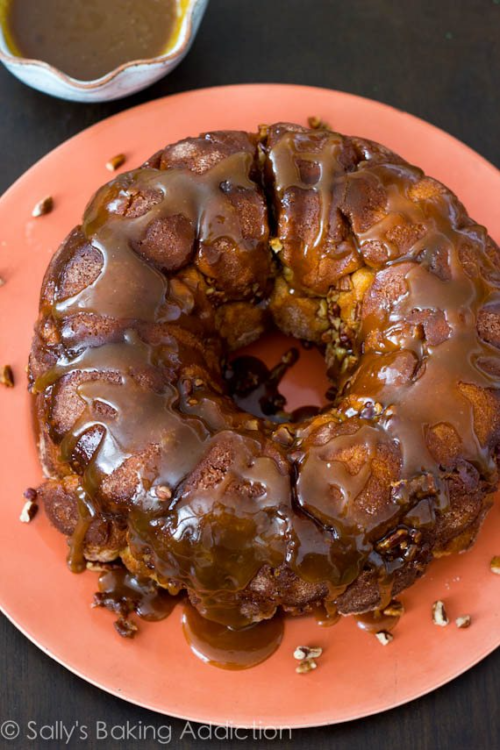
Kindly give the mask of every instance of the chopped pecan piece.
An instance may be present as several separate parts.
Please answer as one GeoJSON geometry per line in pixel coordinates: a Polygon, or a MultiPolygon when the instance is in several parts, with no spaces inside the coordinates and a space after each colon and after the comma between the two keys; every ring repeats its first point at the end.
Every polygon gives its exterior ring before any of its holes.
{"type": "Polygon", "coordinates": [[[37,203],[34,207],[32,211],[32,217],[36,218],[49,213],[53,210],[54,205],[54,201],[52,196],[48,195],[37,203]]]}
{"type": "Polygon", "coordinates": [[[385,646],[392,642],[394,640],[394,636],[388,631],[383,630],[376,633],[375,636],[380,643],[385,646]]]}
{"type": "Polygon", "coordinates": [[[305,674],[317,668],[317,664],[314,660],[309,658],[310,659],[305,659],[300,662],[296,668],[296,672],[299,674],[305,674]]]}
{"type": "Polygon", "coordinates": [[[114,626],[117,631],[119,635],[125,638],[134,638],[138,630],[137,625],[133,621],[123,617],[119,617],[117,621],[114,624],[114,626]]]}
{"type": "Polygon", "coordinates": [[[494,573],[498,575],[500,575],[500,556],[494,556],[491,561],[490,564],[490,570],[494,573]]]}
{"type": "Polygon", "coordinates": [[[441,627],[446,627],[449,623],[449,619],[446,612],[445,606],[443,601],[439,600],[434,602],[432,608],[432,616],[434,624],[435,624],[441,627]]]}
{"type": "Polygon", "coordinates": [[[125,154],[119,154],[110,158],[106,164],[106,168],[110,171],[116,171],[119,167],[123,165],[125,161],[125,154]]]}
{"type": "Polygon", "coordinates": [[[24,523],[29,523],[35,516],[38,511],[38,505],[31,500],[27,500],[22,509],[20,516],[20,521],[24,523]]]}
{"type": "Polygon", "coordinates": [[[332,129],[328,123],[317,116],[310,116],[307,120],[309,127],[313,129],[330,130],[332,129]]]}
{"type": "Polygon", "coordinates": [[[13,373],[12,369],[10,365],[5,365],[0,368],[0,384],[1,384],[7,387],[14,387],[14,380],[13,373]]]}
{"type": "Polygon", "coordinates": [[[155,490],[156,497],[162,501],[169,500],[172,496],[172,490],[168,486],[164,485],[158,485],[155,490]]]}
{"type": "Polygon", "coordinates": [[[319,658],[322,654],[323,650],[319,647],[312,647],[300,646],[295,649],[293,654],[294,658],[300,661],[308,658],[315,659],[319,658]]]}

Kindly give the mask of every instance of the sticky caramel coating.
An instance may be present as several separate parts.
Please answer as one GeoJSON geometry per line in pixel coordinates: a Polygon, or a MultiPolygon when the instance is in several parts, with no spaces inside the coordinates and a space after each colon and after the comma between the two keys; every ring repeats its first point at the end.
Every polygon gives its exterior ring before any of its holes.
{"type": "Polygon", "coordinates": [[[121,559],[128,569],[171,589],[186,589],[193,603],[208,618],[237,627],[273,615],[279,607],[297,615],[322,602],[344,615],[377,609],[423,574],[432,557],[467,548],[474,540],[498,481],[497,458],[500,435],[500,254],[498,248],[449,190],[382,146],[358,138],[281,123],[253,135],[241,132],[210,133],[165,147],[139,169],[123,174],[96,192],[82,219],[50,262],[42,287],[40,310],[30,360],[30,386],[36,400],[40,455],[48,480],[38,489],[51,521],[70,538],[70,565],[77,571],[89,560],[121,559]],[[282,426],[240,411],[229,396],[220,363],[228,353],[255,340],[273,326],[320,348],[337,395],[332,405],[315,417],[282,426]]]}

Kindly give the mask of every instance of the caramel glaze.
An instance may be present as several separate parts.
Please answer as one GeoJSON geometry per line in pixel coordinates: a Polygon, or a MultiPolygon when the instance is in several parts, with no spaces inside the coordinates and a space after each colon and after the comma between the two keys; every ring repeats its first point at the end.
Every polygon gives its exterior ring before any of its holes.
{"type": "Polygon", "coordinates": [[[122,567],[113,567],[100,573],[98,584],[99,592],[94,597],[94,605],[106,608],[122,617],[126,617],[133,612],[143,619],[149,621],[159,621],[166,618],[171,612],[177,600],[166,591],[157,586],[155,582],[150,579],[145,579],[133,575],[122,567]]]}
{"type": "MultiPolygon", "coordinates": [[[[126,535],[116,550],[130,569],[159,582],[186,588],[202,616],[236,629],[274,613],[279,605],[300,611],[311,601],[326,601],[342,613],[383,607],[390,599],[394,581],[406,586],[425,569],[434,549],[446,549],[452,537],[472,528],[483,511],[472,513],[464,528],[446,526],[460,496],[483,497],[497,485],[499,355],[487,316],[496,316],[500,282],[498,249],[447,189],[380,146],[327,132],[279,124],[257,138],[240,133],[210,134],[169,147],[140,169],[121,175],[99,191],[86,210],[82,228],[71,234],[47,273],[31,363],[32,386],[44,432],[41,448],[47,472],[56,477],[79,476],[79,521],[72,537],[70,566],[81,569],[87,535],[94,519],[125,520],[126,535]],[[221,360],[239,340],[255,338],[273,322],[284,330],[321,347],[339,395],[325,412],[279,425],[236,408],[221,369],[221,360]],[[376,576],[376,598],[352,601],[355,585],[376,576]],[[288,600],[278,586],[288,574],[300,583],[288,600]],[[72,403],[71,418],[59,412],[63,397],[72,403]],[[84,268],[67,282],[72,264],[84,268]],[[269,226],[279,242],[269,249],[269,226]]],[[[255,412],[255,404],[242,399],[240,405],[255,412]]]]}

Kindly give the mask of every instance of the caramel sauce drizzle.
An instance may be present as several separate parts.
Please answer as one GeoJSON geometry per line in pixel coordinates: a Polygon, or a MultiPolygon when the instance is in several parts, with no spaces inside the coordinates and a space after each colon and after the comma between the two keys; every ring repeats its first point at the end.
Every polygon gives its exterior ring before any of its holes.
{"type": "Polygon", "coordinates": [[[362,316],[361,340],[375,342],[365,351],[355,372],[340,383],[340,395],[335,405],[340,420],[357,418],[370,405],[377,405],[381,413],[369,424],[360,421],[360,427],[350,435],[337,436],[327,443],[299,454],[300,468],[297,483],[298,503],[312,516],[345,538],[345,516],[363,491],[370,476],[376,446],[389,439],[399,450],[401,464],[399,490],[393,495],[400,512],[416,504],[411,486],[424,476],[429,477],[428,492],[436,509],[445,510],[449,502],[445,472],[430,452],[427,441],[428,431],[440,425],[450,426],[461,445],[461,453],[494,487],[497,477],[497,469],[491,445],[481,445],[475,430],[474,405],[461,388],[462,384],[487,389],[498,387],[498,377],[491,374],[480,364],[486,360],[499,358],[497,348],[479,338],[476,325],[480,309],[498,300],[498,273],[484,251],[485,231],[476,225],[458,226],[457,200],[444,191],[425,201],[412,201],[408,190],[424,176],[418,168],[399,164],[367,165],[366,169],[341,175],[346,187],[339,191],[338,161],[333,155],[340,145],[336,136],[327,139],[320,149],[314,135],[289,133],[279,141],[271,157],[276,191],[285,209],[288,191],[292,188],[314,192],[321,198],[321,216],[316,237],[302,248],[304,259],[328,229],[334,198],[342,208],[341,198],[351,189],[349,183],[364,179],[367,171],[386,192],[385,216],[363,232],[353,232],[361,256],[366,243],[379,242],[387,251],[385,269],[404,269],[404,289],[399,298],[362,316]],[[443,315],[448,331],[446,339],[432,346],[415,326],[407,324],[414,312],[443,315]],[[424,236],[414,242],[406,254],[398,255],[387,234],[402,222],[425,227],[424,236]],[[474,277],[466,273],[459,256],[459,247],[472,243],[480,257],[482,272],[474,277]],[[362,446],[368,462],[353,473],[346,464],[336,462],[332,455],[345,453],[350,447],[362,446]],[[316,181],[301,179],[297,164],[300,159],[320,164],[316,181]],[[449,278],[441,279],[430,265],[436,253],[445,254],[449,278]],[[403,352],[412,359],[411,376],[402,379],[397,356],[403,352]],[[337,503],[323,491],[325,487],[338,489],[340,497],[337,503]]]}
{"type": "MultiPolygon", "coordinates": [[[[440,424],[449,424],[460,438],[464,457],[490,479],[496,475],[496,465],[490,448],[480,444],[475,432],[473,406],[460,389],[459,384],[471,384],[485,389],[497,386],[499,380],[480,367],[480,360],[499,356],[495,347],[481,340],[476,332],[476,322],[480,309],[492,299],[491,281],[482,276],[472,278],[466,274],[459,257],[458,248],[470,235],[469,228],[455,228],[453,220],[453,203],[445,194],[425,203],[425,210],[404,198],[403,190],[395,190],[394,185],[409,179],[417,170],[408,167],[384,165],[373,170],[383,184],[393,186],[389,193],[389,217],[403,216],[426,226],[426,236],[415,243],[409,254],[396,262],[409,264],[404,278],[406,291],[389,312],[381,309],[363,322],[364,333],[376,329],[381,333],[381,342],[377,349],[364,358],[359,370],[346,389],[347,394],[367,398],[381,403],[391,413],[381,420],[385,430],[394,437],[400,447],[403,460],[403,477],[411,478],[428,467],[437,476],[440,470],[425,444],[426,430],[440,424]],[[435,312],[443,311],[449,331],[446,340],[434,346],[409,331],[406,322],[414,310],[435,312]],[[407,388],[395,382],[391,367],[391,351],[411,351],[416,362],[407,388]],[[451,278],[443,280],[430,270],[425,258],[445,249],[451,278]],[[425,254],[424,260],[416,261],[420,254],[425,254]]],[[[387,220],[371,232],[371,238],[382,241],[386,233],[387,220]]],[[[441,485],[441,494],[446,493],[446,487],[441,485]]],[[[491,280],[496,276],[492,267],[491,280]]]]}
{"type": "Polygon", "coordinates": [[[285,133],[281,140],[270,152],[269,157],[271,168],[276,178],[275,188],[277,193],[278,199],[282,200],[290,189],[295,187],[304,190],[310,190],[312,181],[314,192],[320,196],[320,212],[317,230],[312,242],[303,246],[303,257],[306,262],[311,248],[320,248],[329,224],[332,201],[332,193],[337,177],[343,176],[343,170],[338,160],[338,153],[342,145],[343,138],[338,134],[332,133],[319,151],[318,146],[318,140],[316,134],[303,134],[285,133]],[[305,181],[300,168],[301,163],[313,168],[305,181]]]}
{"type": "MultiPolygon", "coordinates": [[[[154,220],[178,214],[187,217],[196,230],[196,253],[217,252],[217,240],[225,239],[241,253],[254,248],[255,240],[244,235],[236,208],[227,197],[228,189],[259,191],[251,154],[235,153],[200,175],[181,168],[162,171],[148,167],[125,174],[100,191],[85,214],[83,232],[102,256],[102,269],[95,281],[73,297],[56,299],[51,316],[60,323],[82,312],[128,322],[121,341],[67,352],[56,365],[35,383],[34,391],[48,393],[62,379],[76,372],[87,374],[77,393],[85,404],[83,412],[61,443],[61,455],[82,477],[81,521],[71,543],[73,569],[81,568],[84,534],[95,514],[112,512],[102,486],[122,465],[139,454],[150,456],[138,467],[135,491],[127,499],[130,551],[155,571],[162,586],[173,579],[196,591],[204,617],[234,628],[249,625],[237,597],[263,566],[289,565],[305,581],[327,584],[330,604],[356,577],[367,562],[378,572],[382,605],[391,598],[392,573],[405,563],[404,555],[385,556],[374,549],[375,542],[396,526],[411,529],[434,524],[434,510],[443,511],[449,502],[445,472],[429,449],[427,439],[430,430],[443,423],[452,429],[461,444],[461,454],[494,487],[497,473],[492,446],[481,444],[476,433],[473,405],[459,384],[486,389],[497,388],[498,380],[481,363],[498,355],[496,348],[480,339],[475,326],[480,309],[498,298],[499,279],[484,250],[485,236],[477,225],[458,226],[455,199],[446,192],[418,202],[409,198],[408,189],[422,178],[422,172],[408,165],[361,162],[354,171],[346,172],[339,158],[343,137],[332,133],[318,149],[314,134],[286,134],[267,156],[279,205],[285,206],[291,188],[314,192],[320,199],[319,224],[311,242],[299,248],[304,266],[322,246],[335,205],[367,172],[387,194],[386,216],[362,232],[351,231],[361,258],[368,242],[378,242],[387,249],[386,271],[402,269],[402,293],[397,299],[361,310],[361,338],[366,345],[355,374],[339,383],[339,395],[326,417],[337,429],[324,441],[314,438],[314,421],[287,422],[294,444],[287,455],[278,438],[279,427],[269,424],[269,415],[258,414],[259,432],[248,431],[238,410],[225,409],[222,395],[205,383],[191,400],[170,374],[165,346],[145,343],[137,333],[139,324],[168,322],[173,281],[148,263],[133,249],[154,220]],[[371,523],[359,520],[357,506],[371,480],[379,451],[387,447],[396,452],[399,470],[393,487],[389,486],[382,516],[377,508],[371,523]],[[115,211],[133,189],[161,196],[144,217],[124,217],[115,211]],[[387,233],[402,221],[423,225],[426,233],[399,257],[387,233]],[[419,326],[408,323],[415,311],[444,316],[448,334],[438,343],[430,344],[419,326]],[[215,463],[205,482],[189,482],[201,459],[217,450],[233,455],[219,476],[215,463]],[[472,244],[480,257],[478,276],[467,275],[458,253],[462,243],[472,244]],[[445,255],[449,278],[443,280],[432,270],[432,258],[438,252],[445,255]],[[80,448],[90,433],[97,436],[89,456],[80,448]],[[412,361],[407,378],[401,378],[400,355],[412,361]],[[170,500],[159,500],[154,491],[161,485],[171,489],[170,500]],[[351,466],[345,457],[362,449],[363,462],[351,466]],[[136,371],[160,377],[154,386],[142,382],[136,371]],[[304,162],[313,167],[304,181],[299,164],[304,162]],[[276,436],[274,458],[265,446],[276,436]],[[363,416],[368,406],[377,407],[370,418],[363,416]]],[[[250,410],[251,389],[240,404],[250,410]]],[[[179,326],[186,322],[188,313],[178,316],[179,326]]]]}
{"type": "Polygon", "coordinates": [[[134,637],[138,627],[130,619],[130,615],[134,613],[143,620],[154,622],[160,621],[169,616],[178,602],[178,598],[171,596],[168,591],[159,587],[154,580],[134,575],[122,567],[110,566],[99,575],[98,584],[99,591],[94,594],[93,607],[104,607],[119,616],[114,625],[119,634],[125,637],[134,637]]]}

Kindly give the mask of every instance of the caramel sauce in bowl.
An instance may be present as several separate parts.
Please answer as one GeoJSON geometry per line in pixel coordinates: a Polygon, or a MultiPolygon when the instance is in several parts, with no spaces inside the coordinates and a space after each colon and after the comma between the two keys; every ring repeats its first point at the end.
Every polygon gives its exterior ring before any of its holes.
{"type": "Polygon", "coordinates": [[[28,85],[59,98],[86,102],[118,99],[136,92],[150,85],[171,71],[186,55],[195,36],[209,0],[167,0],[162,10],[154,0],[127,0],[123,3],[94,0],[90,3],[80,0],[64,3],[60,0],[51,0],[41,13],[36,0],[0,0],[0,61],[18,78],[28,85]],[[28,13],[31,2],[34,10],[28,13]],[[66,16],[60,13],[67,7],[66,16]],[[77,24],[75,18],[82,20],[77,24]]]}

